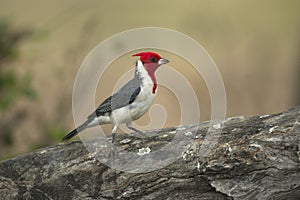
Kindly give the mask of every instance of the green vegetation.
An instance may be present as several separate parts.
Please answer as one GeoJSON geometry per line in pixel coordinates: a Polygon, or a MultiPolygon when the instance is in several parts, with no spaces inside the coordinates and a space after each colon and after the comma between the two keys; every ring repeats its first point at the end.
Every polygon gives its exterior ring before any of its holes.
{"type": "Polygon", "coordinates": [[[67,132],[67,130],[61,126],[55,126],[51,127],[48,131],[48,133],[50,137],[53,141],[60,142],[67,132]]]}
{"type": "Polygon", "coordinates": [[[24,75],[23,77],[19,77],[16,73],[14,69],[8,68],[6,65],[11,61],[15,60],[17,57],[18,43],[22,40],[28,35],[28,31],[15,31],[11,29],[6,21],[0,19],[0,110],[3,111],[7,110],[11,106],[12,106],[16,99],[20,96],[24,96],[28,97],[32,99],[36,97],[36,93],[35,92],[30,85],[31,81],[31,75],[24,75]]]}
{"type": "Polygon", "coordinates": [[[11,70],[7,72],[1,72],[1,69],[0,72],[0,110],[7,110],[16,101],[17,97],[21,96],[25,96],[32,99],[35,99],[36,95],[35,91],[32,88],[30,84],[31,82],[31,77],[29,74],[22,77],[19,80],[17,75],[15,74],[13,70],[11,70]]]}
{"type": "Polygon", "coordinates": [[[17,74],[15,69],[10,67],[10,63],[17,59],[19,43],[28,36],[29,32],[27,31],[23,31],[13,30],[6,21],[0,19],[0,110],[2,118],[0,124],[0,128],[1,146],[8,146],[12,145],[14,141],[12,136],[16,121],[22,120],[22,116],[6,115],[12,107],[16,102],[17,98],[22,97],[22,96],[31,99],[35,99],[36,93],[31,86],[31,76],[28,74],[21,76],[17,74]]]}

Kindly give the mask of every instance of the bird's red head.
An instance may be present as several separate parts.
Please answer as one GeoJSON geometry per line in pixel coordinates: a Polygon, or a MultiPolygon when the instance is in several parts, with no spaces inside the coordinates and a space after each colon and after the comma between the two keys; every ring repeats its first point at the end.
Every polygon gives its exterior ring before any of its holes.
{"type": "Polygon", "coordinates": [[[155,93],[157,86],[156,78],[154,73],[158,67],[169,62],[167,59],[163,58],[158,54],[153,52],[142,52],[132,55],[135,56],[140,56],[140,59],[139,59],[143,64],[144,67],[148,73],[148,74],[151,78],[153,82],[153,88],[152,93],[155,93]]]}
{"type": "Polygon", "coordinates": [[[167,59],[162,58],[159,54],[152,52],[142,52],[132,55],[135,56],[140,56],[140,61],[144,62],[142,63],[144,64],[148,64],[152,63],[153,64],[157,64],[159,66],[163,64],[165,64],[169,62],[167,59]]]}

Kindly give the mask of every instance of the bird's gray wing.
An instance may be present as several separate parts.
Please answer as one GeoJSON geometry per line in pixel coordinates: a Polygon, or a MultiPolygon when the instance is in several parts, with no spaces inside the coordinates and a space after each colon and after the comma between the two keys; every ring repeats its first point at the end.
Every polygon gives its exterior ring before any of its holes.
{"type": "Polygon", "coordinates": [[[132,103],[136,98],[140,92],[141,88],[140,89],[141,84],[141,80],[133,79],[126,84],[118,91],[111,96],[104,100],[97,108],[93,113],[88,116],[88,119],[94,119],[95,117],[102,116],[108,114],[109,114],[114,110],[128,105],[132,103]]]}

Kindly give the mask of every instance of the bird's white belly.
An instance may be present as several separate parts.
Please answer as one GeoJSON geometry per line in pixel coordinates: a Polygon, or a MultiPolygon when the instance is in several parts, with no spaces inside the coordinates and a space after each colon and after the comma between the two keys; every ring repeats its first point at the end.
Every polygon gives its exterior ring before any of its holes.
{"type": "Polygon", "coordinates": [[[144,86],[140,93],[137,97],[135,101],[130,105],[129,105],[131,117],[132,117],[132,120],[135,120],[139,118],[147,112],[151,106],[153,102],[156,95],[153,93],[152,92],[153,85],[151,84],[147,84],[149,85],[144,86]]]}
{"type": "Polygon", "coordinates": [[[139,94],[134,101],[134,102],[127,106],[117,109],[113,111],[111,117],[114,122],[114,124],[121,124],[133,121],[140,118],[142,116],[148,111],[152,104],[155,97],[155,94],[152,93],[152,87],[154,87],[150,84],[143,87],[142,88],[139,94]]]}
{"type": "Polygon", "coordinates": [[[111,123],[111,117],[109,115],[105,115],[103,116],[99,116],[94,119],[94,120],[89,123],[88,127],[99,126],[97,125],[107,124],[111,123]]]}

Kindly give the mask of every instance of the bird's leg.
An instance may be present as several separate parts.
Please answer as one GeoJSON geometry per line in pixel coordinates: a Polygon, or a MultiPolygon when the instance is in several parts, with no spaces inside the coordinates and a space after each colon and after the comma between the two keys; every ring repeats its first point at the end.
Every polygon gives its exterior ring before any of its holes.
{"type": "Polygon", "coordinates": [[[114,145],[115,137],[118,127],[118,125],[114,125],[112,131],[112,142],[114,145]]]}
{"type": "Polygon", "coordinates": [[[113,128],[112,129],[112,141],[111,150],[109,154],[110,158],[111,156],[112,162],[114,162],[115,158],[116,149],[115,144],[115,137],[118,127],[119,126],[114,124],[113,128]]]}
{"type": "Polygon", "coordinates": [[[140,133],[138,134],[144,137],[147,137],[143,132],[133,127],[131,123],[126,123],[127,128],[128,128],[138,133],[140,133]]]}

